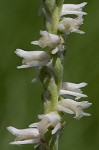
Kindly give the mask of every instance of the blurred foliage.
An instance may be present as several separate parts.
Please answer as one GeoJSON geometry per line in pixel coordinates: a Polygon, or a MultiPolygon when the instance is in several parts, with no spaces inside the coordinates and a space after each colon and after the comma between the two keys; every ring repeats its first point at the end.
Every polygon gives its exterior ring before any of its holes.
{"type": "MultiPolygon", "coordinates": [[[[14,146],[8,145],[9,142],[13,141],[14,137],[7,132],[6,127],[10,125],[14,126],[18,128],[27,128],[30,123],[37,121],[37,115],[43,113],[42,104],[40,99],[42,90],[42,87],[40,83],[31,84],[31,81],[36,75],[35,71],[32,68],[19,70],[15,67],[21,64],[21,59],[16,56],[14,52],[16,48],[20,48],[26,50],[34,50],[39,48],[30,44],[31,41],[40,38],[39,31],[45,29],[43,15],[39,16],[38,17],[41,1],[33,0],[0,0],[0,150],[33,150],[33,145],[14,146]]],[[[64,81],[68,81],[78,83],[83,81],[88,83],[88,86],[83,91],[89,96],[87,99],[94,104],[87,111],[93,115],[90,117],[86,117],[79,120],[75,120],[72,116],[64,114],[64,119],[66,120],[67,124],[60,142],[59,149],[62,150],[97,150],[99,146],[99,98],[99,47],[99,0],[86,0],[89,4],[83,9],[89,14],[84,17],[85,21],[81,28],[87,33],[85,35],[73,34],[70,35],[67,40],[67,53],[65,61],[64,81]]],[[[81,0],[65,0],[66,3],[79,3],[84,2],[81,0]]]]}

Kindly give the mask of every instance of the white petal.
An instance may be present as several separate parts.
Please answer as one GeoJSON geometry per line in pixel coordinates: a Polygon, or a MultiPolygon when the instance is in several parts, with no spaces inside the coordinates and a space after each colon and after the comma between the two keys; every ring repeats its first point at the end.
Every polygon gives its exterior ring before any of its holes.
{"type": "Polygon", "coordinates": [[[93,104],[91,103],[90,103],[87,101],[81,101],[83,102],[79,102],[81,107],[83,108],[81,109],[84,109],[89,107],[93,104]]]}
{"type": "Polygon", "coordinates": [[[23,58],[24,58],[25,61],[31,61],[29,60],[33,61],[31,60],[42,61],[48,59],[50,59],[50,57],[46,52],[42,51],[25,51],[20,49],[16,49],[15,53],[19,56],[23,58]]]}
{"type": "Polygon", "coordinates": [[[59,121],[60,123],[61,118],[60,117],[57,113],[53,112],[52,112],[48,114],[46,114],[46,116],[49,120],[52,126],[55,126],[59,121]]]}
{"type": "Polygon", "coordinates": [[[39,45],[39,41],[32,41],[31,44],[38,45],[39,45]]]}
{"type": "Polygon", "coordinates": [[[74,9],[78,9],[82,10],[82,9],[87,3],[88,2],[83,2],[83,3],[75,5],[76,8],[74,9]]]}
{"type": "Polygon", "coordinates": [[[56,46],[56,48],[52,50],[52,54],[56,54],[58,52],[58,48],[56,46]]]}
{"type": "Polygon", "coordinates": [[[52,134],[55,134],[61,127],[61,123],[58,123],[52,131],[52,134]]]}
{"type": "Polygon", "coordinates": [[[78,84],[67,82],[63,82],[62,85],[62,89],[79,89],[86,86],[88,84],[84,82],[78,84]]]}
{"type": "Polygon", "coordinates": [[[71,110],[67,108],[65,108],[65,106],[58,105],[57,107],[58,111],[64,112],[69,114],[73,114],[75,113],[71,110]]]}
{"type": "Polygon", "coordinates": [[[79,119],[78,120],[84,116],[90,116],[92,114],[86,113],[82,111],[83,112],[80,112],[79,114],[75,114],[77,115],[73,118],[79,119]]]}
{"type": "Polygon", "coordinates": [[[69,95],[76,96],[76,99],[78,99],[82,97],[87,97],[87,95],[80,93],[70,91],[66,90],[60,90],[60,95],[69,95]]]}
{"type": "Polygon", "coordinates": [[[39,77],[34,77],[36,78],[32,79],[31,83],[35,83],[35,82],[39,81],[39,77]]]}
{"type": "Polygon", "coordinates": [[[38,140],[36,139],[33,139],[29,140],[17,141],[12,142],[9,144],[15,145],[28,144],[33,144],[38,143],[38,140]]]}
{"type": "MultiPolygon", "coordinates": [[[[23,58],[27,57],[27,53],[28,55],[28,52],[21,49],[16,49],[15,53],[19,56],[23,58]]],[[[28,56],[29,58],[31,55],[28,56]]]]}
{"type": "Polygon", "coordinates": [[[59,115],[55,112],[50,112],[49,114],[43,115],[38,115],[38,118],[41,119],[46,119],[47,117],[47,121],[48,119],[50,123],[53,127],[54,126],[58,123],[59,123],[61,119],[59,115]]]}
{"type": "Polygon", "coordinates": [[[87,3],[88,2],[84,2],[80,4],[64,4],[63,6],[64,10],[65,8],[69,10],[82,10],[82,9],[87,3]]]}
{"type": "Polygon", "coordinates": [[[83,112],[83,116],[92,116],[90,115],[92,114],[88,113],[83,112]]]}
{"type": "Polygon", "coordinates": [[[78,30],[73,31],[73,32],[81,34],[85,34],[85,32],[77,29],[78,30]]]}
{"type": "Polygon", "coordinates": [[[20,65],[22,66],[17,66],[17,69],[28,68],[33,66],[27,65],[20,65]]]}
{"type": "Polygon", "coordinates": [[[60,41],[60,37],[58,35],[49,33],[50,32],[44,31],[40,31],[40,33],[44,38],[48,38],[52,41],[50,42],[57,42],[55,41],[59,42],[60,41]]]}
{"type": "Polygon", "coordinates": [[[34,124],[30,124],[29,127],[34,128],[38,126],[38,123],[32,123],[34,124]]]}
{"type": "Polygon", "coordinates": [[[15,53],[19,56],[25,59],[29,59],[29,60],[33,59],[42,53],[42,51],[25,51],[21,49],[16,49],[15,53]]]}
{"type": "Polygon", "coordinates": [[[88,13],[82,12],[82,8],[88,3],[86,2],[79,4],[64,4],[62,8],[61,16],[68,14],[82,15],[86,15],[88,13]]]}
{"type": "Polygon", "coordinates": [[[60,22],[58,28],[61,32],[62,31],[66,29],[65,28],[64,24],[60,22]]]}
{"type": "Polygon", "coordinates": [[[43,136],[48,130],[49,125],[50,127],[50,123],[48,119],[47,118],[43,118],[38,124],[38,129],[41,136],[43,136]]]}
{"type": "Polygon", "coordinates": [[[63,12],[62,10],[61,16],[66,15],[70,15],[68,14],[80,16],[85,15],[87,15],[87,13],[80,11],[70,11],[64,10],[63,12]]]}
{"type": "Polygon", "coordinates": [[[40,31],[40,34],[43,36],[37,41],[33,41],[30,43],[37,45],[38,45],[43,48],[48,47],[46,46],[53,48],[54,48],[58,45],[60,44],[61,40],[59,36],[54,34],[52,34],[46,31],[40,31]]]}
{"type": "Polygon", "coordinates": [[[49,61],[29,61],[31,62],[27,62],[26,65],[17,66],[18,69],[24,68],[35,67],[39,67],[46,66],[48,62],[49,61]]]}
{"type": "Polygon", "coordinates": [[[21,139],[27,139],[35,137],[38,137],[39,134],[38,129],[34,128],[21,129],[17,129],[11,126],[6,128],[8,129],[8,131],[19,138],[19,139],[23,140],[21,139]]]}
{"type": "Polygon", "coordinates": [[[50,34],[46,31],[44,31],[40,30],[40,34],[44,37],[46,37],[50,34]]]}
{"type": "Polygon", "coordinates": [[[17,129],[11,126],[10,126],[6,128],[8,129],[7,130],[12,134],[17,136],[18,135],[20,131],[17,129]]]}

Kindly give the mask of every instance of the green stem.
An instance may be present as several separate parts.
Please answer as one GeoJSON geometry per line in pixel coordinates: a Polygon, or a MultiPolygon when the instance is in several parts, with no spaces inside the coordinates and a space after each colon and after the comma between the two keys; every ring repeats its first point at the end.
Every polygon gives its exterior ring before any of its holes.
{"type": "MultiPolygon", "coordinates": [[[[60,58],[60,57],[56,55],[55,57],[54,55],[53,63],[54,69],[56,76],[56,81],[58,92],[59,93],[59,91],[61,87],[62,80],[63,74],[63,65],[62,58],[60,58]]],[[[59,94],[58,94],[58,95],[59,95],[59,94]]]]}
{"type": "Polygon", "coordinates": [[[50,94],[51,107],[51,111],[56,111],[56,108],[58,100],[57,86],[58,85],[56,85],[54,77],[51,77],[50,82],[49,80],[48,88],[47,88],[50,94]]]}
{"type": "MultiPolygon", "coordinates": [[[[42,97],[44,104],[44,112],[45,114],[50,112],[52,111],[56,111],[57,109],[57,104],[59,96],[59,94],[62,82],[63,72],[63,61],[61,55],[57,54],[56,54],[52,56],[53,60],[53,68],[52,70],[46,66],[41,69],[40,74],[39,76],[43,85],[43,90],[44,88],[43,95],[43,99],[42,97]]],[[[45,11],[43,12],[45,12],[46,26],[49,33],[56,34],[57,36],[58,27],[60,16],[61,10],[63,5],[63,1],[65,0],[43,0],[43,3],[45,11]]],[[[45,143],[41,143],[36,149],[37,150],[58,150],[58,143],[60,135],[60,132],[59,132],[54,135],[52,135],[51,130],[52,132],[52,127],[45,135],[45,139],[44,137],[45,143]]]]}
{"type": "Polygon", "coordinates": [[[61,11],[64,1],[65,0],[56,0],[57,8],[58,6],[59,16],[60,16],[61,11]]]}
{"type": "Polygon", "coordinates": [[[51,33],[56,34],[57,34],[58,25],[59,21],[58,8],[57,6],[56,6],[52,14],[51,15],[51,20],[52,18],[51,25],[51,33]]]}

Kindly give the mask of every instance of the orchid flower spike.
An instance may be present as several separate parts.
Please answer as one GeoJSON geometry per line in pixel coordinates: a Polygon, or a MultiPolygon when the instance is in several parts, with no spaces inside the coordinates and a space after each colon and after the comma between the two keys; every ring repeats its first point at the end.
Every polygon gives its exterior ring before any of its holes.
{"type": "Polygon", "coordinates": [[[16,49],[15,53],[19,56],[23,58],[22,65],[17,67],[17,68],[21,68],[36,67],[40,67],[45,66],[49,63],[50,59],[50,57],[46,52],[42,51],[25,51],[20,49],[16,49]]]}
{"type": "Polygon", "coordinates": [[[63,42],[59,36],[54,34],[52,34],[46,31],[40,31],[40,34],[43,36],[37,41],[32,41],[31,44],[38,45],[43,48],[47,47],[54,48],[58,46],[59,44],[63,43],[63,42]]]}
{"type": "Polygon", "coordinates": [[[81,89],[80,88],[84,87],[88,84],[87,83],[83,83],[85,82],[78,84],[66,82],[64,82],[63,81],[62,86],[60,90],[60,95],[64,97],[68,97],[68,94],[70,96],[77,97],[75,99],[77,100],[81,98],[82,97],[87,97],[87,95],[83,94],[82,93],[81,89]]]}
{"type": "Polygon", "coordinates": [[[83,13],[82,9],[87,3],[88,2],[84,2],[80,4],[64,4],[62,8],[61,15],[62,16],[66,15],[71,14],[79,16],[82,16],[88,14],[84,12],[83,13]]]}
{"type": "Polygon", "coordinates": [[[64,66],[64,61],[66,50],[67,45],[66,43],[67,35],[73,32],[83,34],[85,33],[78,28],[83,24],[83,15],[88,14],[81,9],[88,3],[84,2],[80,4],[63,4],[64,0],[43,0],[42,4],[42,8],[45,16],[45,23],[47,31],[40,31],[41,36],[39,40],[33,41],[32,40],[31,44],[37,45],[44,50],[32,51],[25,51],[21,49],[16,49],[15,53],[22,58],[22,65],[16,68],[26,68],[33,67],[37,68],[38,73],[36,77],[32,80],[32,84],[33,83],[39,80],[42,84],[43,90],[41,98],[43,103],[44,114],[38,115],[39,122],[34,123],[30,124],[27,129],[17,129],[11,126],[7,127],[7,130],[16,137],[15,141],[11,142],[10,144],[20,145],[23,144],[34,144],[34,149],[52,149],[58,149],[58,140],[63,130],[64,120],[62,119],[62,115],[64,112],[66,113],[75,115],[74,118],[79,119],[84,116],[90,116],[89,113],[84,112],[84,109],[92,105],[87,101],[79,102],[75,101],[81,98],[87,97],[87,95],[83,94],[81,88],[85,87],[88,84],[83,82],[78,84],[67,82],[62,82],[64,66]]]}
{"type": "Polygon", "coordinates": [[[77,102],[76,101],[69,99],[64,99],[61,101],[59,101],[57,107],[58,111],[60,111],[71,114],[75,114],[75,117],[73,118],[79,119],[84,116],[90,116],[90,114],[88,113],[86,113],[82,110],[89,107],[93,104],[88,102],[89,101],[77,102]]]}
{"type": "Polygon", "coordinates": [[[17,129],[11,126],[10,126],[6,128],[8,129],[7,130],[12,134],[16,136],[16,137],[15,141],[10,143],[11,144],[17,145],[24,144],[37,144],[39,141],[39,132],[37,128],[33,128],[21,129],[17,129]]]}

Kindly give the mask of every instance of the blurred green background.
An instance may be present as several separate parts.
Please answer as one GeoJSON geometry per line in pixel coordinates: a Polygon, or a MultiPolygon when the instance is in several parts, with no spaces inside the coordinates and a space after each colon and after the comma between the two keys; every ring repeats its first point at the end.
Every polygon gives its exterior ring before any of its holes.
{"type": "MultiPolygon", "coordinates": [[[[41,0],[0,0],[0,150],[33,150],[33,145],[12,146],[8,144],[10,142],[14,140],[14,138],[5,128],[10,125],[14,126],[18,128],[27,128],[29,124],[38,120],[36,115],[43,113],[42,104],[40,98],[42,91],[42,87],[40,83],[32,84],[31,85],[31,81],[36,75],[35,71],[31,68],[18,70],[16,67],[17,65],[21,65],[21,58],[17,57],[14,52],[16,48],[20,48],[26,50],[39,50],[39,47],[34,46],[30,44],[31,41],[40,38],[39,31],[41,30],[45,30],[43,16],[38,16],[38,9],[39,11],[41,0]]],[[[64,114],[64,119],[66,120],[67,124],[65,128],[63,136],[61,138],[59,146],[59,150],[99,150],[99,87],[99,26],[99,0],[86,0],[88,3],[84,10],[89,14],[84,17],[84,25],[80,28],[87,33],[84,35],[74,34],[74,33],[69,36],[67,40],[67,45],[68,49],[65,61],[64,81],[75,82],[73,83],[87,82],[88,86],[83,90],[88,96],[87,100],[93,103],[93,104],[87,111],[91,113],[91,117],[85,117],[79,120],[75,120],[72,116],[64,114]]],[[[66,3],[79,3],[84,2],[81,0],[65,0],[66,3]]]]}

